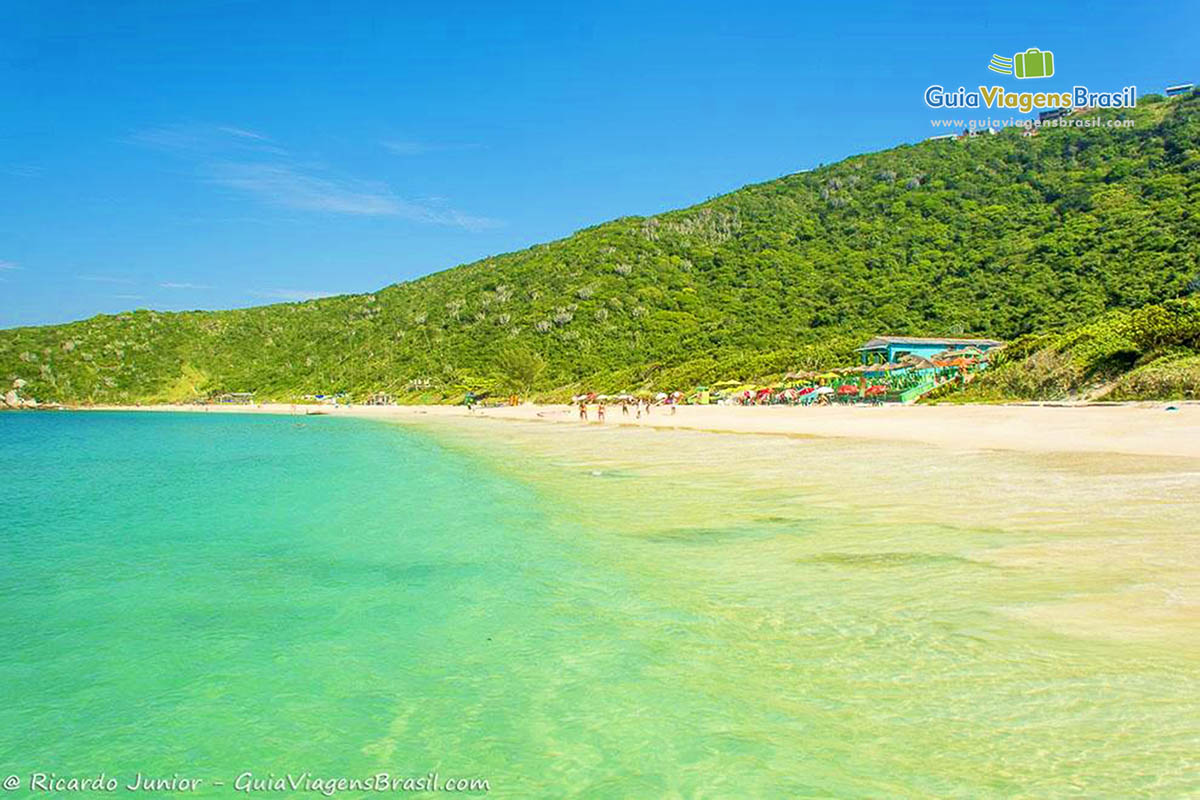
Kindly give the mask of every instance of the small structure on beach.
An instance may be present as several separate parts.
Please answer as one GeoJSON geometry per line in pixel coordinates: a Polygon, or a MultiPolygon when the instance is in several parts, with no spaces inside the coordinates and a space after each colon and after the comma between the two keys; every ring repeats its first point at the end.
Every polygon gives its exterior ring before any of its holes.
{"type": "Polygon", "coordinates": [[[369,396],[366,402],[366,405],[380,406],[389,405],[395,405],[395,400],[392,394],[380,392],[376,392],[369,396]]]}
{"type": "Polygon", "coordinates": [[[302,399],[306,402],[330,405],[336,405],[346,403],[347,394],[343,391],[335,394],[316,394],[304,395],[302,399]]]}
{"type": "Polygon", "coordinates": [[[912,355],[925,359],[951,352],[973,348],[976,353],[983,353],[1003,345],[1002,341],[987,339],[937,338],[882,336],[873,338],[857,349],[862,364],[877,364],[898,363],[906,356],[912,355]]]}
{"type": "Polygon", "coordinates": [[[252,404],[254,395],[252,392],[231,392],[218,395],[215,399],[216,403],[229,404],[252,404]]]}

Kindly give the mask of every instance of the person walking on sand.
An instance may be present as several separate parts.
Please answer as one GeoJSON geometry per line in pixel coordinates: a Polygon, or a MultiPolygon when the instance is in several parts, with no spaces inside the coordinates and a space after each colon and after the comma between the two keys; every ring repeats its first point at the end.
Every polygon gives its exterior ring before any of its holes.
{"type": "Polygon", "coordinates": [[[598,403],[597,414],[597,418],[600,423],[605,423],[605,412],[606,410],[605,403],[601,401],[598,403]]]}
{"type": "Polygon", "coordinates": [[[588,420],[586,400],[581,400],[579,404],[579,419],[585,422],[588,420]]]}
{"type": "Polygon", "coordinates": [[[627,417],[629,414],[628,401],[623,398],[620,402],[621,406],[622,416],[627,417]]]}

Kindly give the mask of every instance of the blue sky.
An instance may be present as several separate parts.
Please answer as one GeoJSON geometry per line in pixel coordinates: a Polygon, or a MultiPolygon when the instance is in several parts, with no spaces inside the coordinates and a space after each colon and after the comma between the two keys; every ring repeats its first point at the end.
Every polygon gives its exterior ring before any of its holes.
{"type": "Polygon", "coordinates": [[[0,2],[0,327],[55,322],[141,307],[169,310],[233,307],[370,289],[570,233],[609,218],[685,206],[744,185],[932,134],[922,94],[927,85],[1029,84],[987,72],[987,59],[1037,46],[1055,52],[1057,75],[1045,88],[1082,84],[1105,91],[1136,83],[1141,93],[1200,76],[1196,47],[1200,5],[1022,3],[818,4],[753,2],[461,3],[21,2],[0,2]]]}

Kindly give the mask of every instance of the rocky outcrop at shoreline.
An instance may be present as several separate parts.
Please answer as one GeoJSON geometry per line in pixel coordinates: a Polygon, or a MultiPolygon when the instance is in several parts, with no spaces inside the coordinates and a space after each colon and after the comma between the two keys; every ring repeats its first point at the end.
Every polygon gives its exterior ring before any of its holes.
{"type": "Polygon", "coordinates": [[[18,391],[26,385],[25,381],[18,378],[13,381],[12,386],[4,395],[0,404],[0,408],[16,409],[35,408],[39,407],[38,402],[32,398],[22,398],[18,391]]]}

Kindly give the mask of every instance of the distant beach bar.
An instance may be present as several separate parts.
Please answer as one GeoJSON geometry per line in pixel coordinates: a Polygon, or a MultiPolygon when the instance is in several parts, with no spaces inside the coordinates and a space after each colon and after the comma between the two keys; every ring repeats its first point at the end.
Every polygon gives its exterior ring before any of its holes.
{"type": "Polygon", "coordinates": [[[246,405],[253,403],[254,395],[252,392],[230,392],[218,395],[214,398],[217,403],[246,405]]]}
{"type": "Polygon", "coordinates": [[[1004,342],[988,339],[944,338],[924,338],[914,337],[880,336],[872,339],[856,350],[863,364],[883,364],[899,362],[905,355],[913,355],[928,359],[943,353],[974,348],[982,352],[1001,346],[1004,342]]]}

